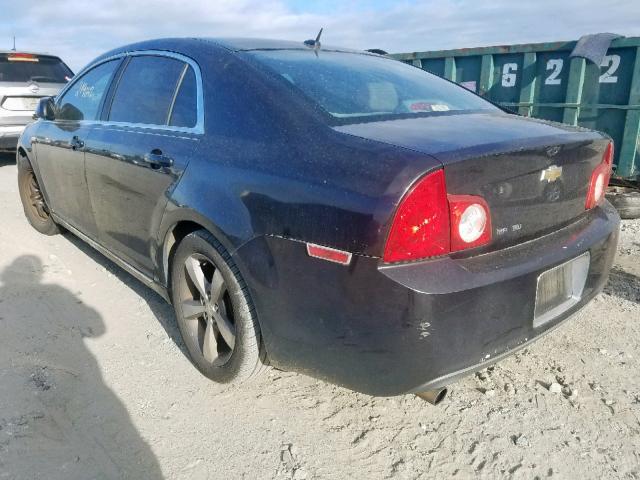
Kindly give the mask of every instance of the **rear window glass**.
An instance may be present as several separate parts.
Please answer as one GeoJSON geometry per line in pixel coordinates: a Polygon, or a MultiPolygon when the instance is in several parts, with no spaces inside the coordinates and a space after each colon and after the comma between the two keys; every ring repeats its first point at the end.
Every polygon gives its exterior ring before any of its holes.
{"type": "Polygon", "coordinates": [[[58,58],[54,57],[26,54],[10,53],[0,55],[0,82],[18,82],[22,83],[26,82],[51,83],[65,83],[69,81],[73,75],[72,71],[58,58]]]}
{"type": "Polygon", "coordinates": [[[154,125],[166,125],[171,104],[185,64],[181,61],[171,58],[156,56],[133,56],[130,61],[120,79],[112,102],[109,119],[113,121],[154,125]]]}
{"type": "Polygon", "coordinates": [[[277,50],[248,52],[261,63],[281,76],[300,90],[335,118],[361,117],[377,115],[399,115],[424,114],[453,111],[498,110],[494,106],[464,89],[422,70],[395,60],[366,55],[341,52],[319,51],[317,57],[313,51],[296,51],[277,50]]]}
{"type": "Polygon", "coordinates": [[[172,107],[169,125],[171,126],[192,128],[197,124],[197,87],[195,75],[192,68],[189,66],[183,78],[178,92],[172,107]]]}

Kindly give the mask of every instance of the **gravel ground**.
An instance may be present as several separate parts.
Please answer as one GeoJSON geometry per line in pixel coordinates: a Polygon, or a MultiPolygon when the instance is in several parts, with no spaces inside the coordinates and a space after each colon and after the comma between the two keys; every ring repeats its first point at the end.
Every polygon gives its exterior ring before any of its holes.
{"type": "Polygon", "coordinates": [[[0,479],[192,479],[279,478],[286,479],[471,478],[640,478],[640,221],[625,221],[616,265],[607,289],[574,320],[513,357],[454,385],[449,399],[436,408],[413,396],[373,398],[297,374],[270,370],[256,382],[239,387],[219,386],[207,381],[189,364],[180,341],[171,309],[162,299],[71,235],[44,237],[32,230],[24,219],[18,199],[15,164],[10,156],[0,160],[0,453],[0,479]]]}

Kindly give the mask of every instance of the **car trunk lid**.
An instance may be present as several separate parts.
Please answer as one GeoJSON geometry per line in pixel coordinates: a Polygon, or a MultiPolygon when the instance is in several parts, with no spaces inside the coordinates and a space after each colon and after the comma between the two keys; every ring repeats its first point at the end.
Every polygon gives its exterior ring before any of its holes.
{"type": "Polygon", "coordinates": [[[0,82],[0,124],[9,125],[23,125],[32,121],[32,116],[35,109],[40,98],[48,96],[55,96],[65,84],[37,84],[33,83],[27,86],[23,83],[11,82],[0,82]]]}
{"type": "Polygon", "coordinates": [[[602,158],[608,140],[597,132],[504,114],[467,113],[354,124],[335,127],[338,131],[404,147],[430,155],[440,161],[444,167],[448,194],[482,195],[490,207],[493,239],[489,248],[519,243],[566,225],[585,213],[585,202],[592,172],[602,158]]]}

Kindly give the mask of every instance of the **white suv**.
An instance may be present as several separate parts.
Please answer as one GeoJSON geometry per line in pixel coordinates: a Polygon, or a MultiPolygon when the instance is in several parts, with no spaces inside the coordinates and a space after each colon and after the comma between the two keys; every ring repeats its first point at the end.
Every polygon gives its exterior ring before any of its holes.
{"type": "Polygon", "coordinates": [[[40,98],[47,96],[55,96],[74,74],[58,57],[44,54],[26,53],[11,51],[0,51],[0,151],[14,151],[19,137],[25,126],[32,121],[33,112],[40,98]]]}

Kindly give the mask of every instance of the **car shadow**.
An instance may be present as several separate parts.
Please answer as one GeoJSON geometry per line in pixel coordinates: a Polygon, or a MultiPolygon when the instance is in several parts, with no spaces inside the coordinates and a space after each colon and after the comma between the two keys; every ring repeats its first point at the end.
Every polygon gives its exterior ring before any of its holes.
{"type": "Polygon", "coordinates": [[[622,299],[640,304],[640,277],[637,276],[625,270],[616,264],[610,272],[609,280],[604,289],[604,292],[622,299]]]}
{"type": "Polygon", "coordinates": [[[122,402],[103,380],[100,366],[88,347],[92,339],[104,335],[106,328],[101,316],[63,286],[43,282],[43,265],[37,256],[24,255],[17,258],[0,273],[0,439],[1,471],[13,478],[79,479],[84,478],[163,478],[160,466],[150,447],[137,430],[122,402]]]}
{"type": "Polygon", "coordinates": [[[131,289],[140,297],[145,301],[168,335],[186,358],[190,358],[176,323],[175,314],[172,306],[165,301],[162,297],[82,240],[70,233],[65,233],[64,238],[89,257],[95,262],[103,267],[131,289]]]}

